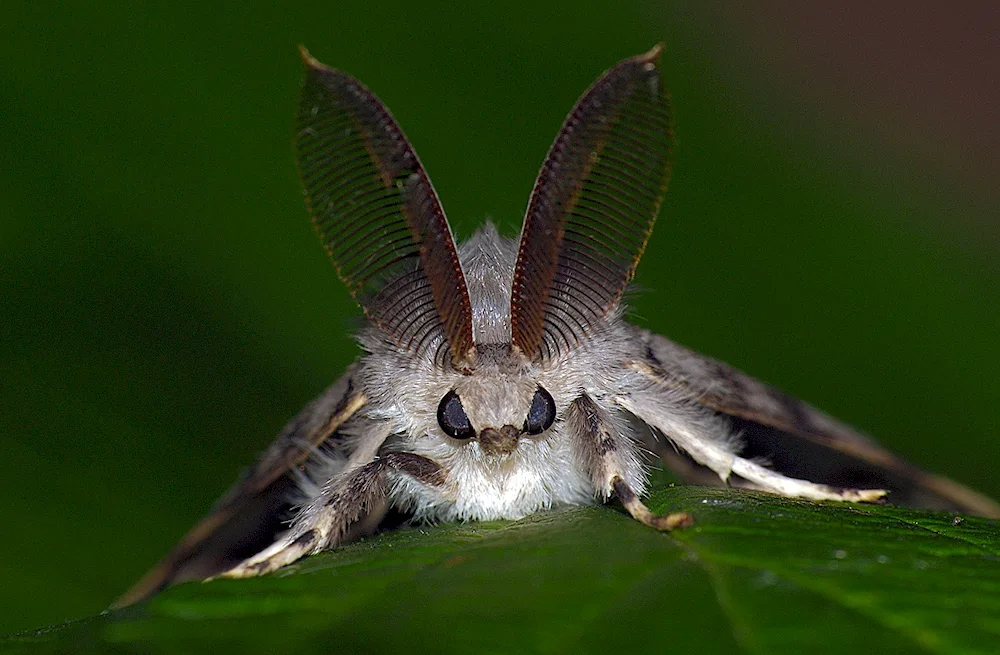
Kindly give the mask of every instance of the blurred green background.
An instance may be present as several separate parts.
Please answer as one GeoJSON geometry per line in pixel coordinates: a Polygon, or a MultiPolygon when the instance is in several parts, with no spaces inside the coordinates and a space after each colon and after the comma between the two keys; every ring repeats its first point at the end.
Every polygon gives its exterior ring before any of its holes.
{"type": "Polygon", "coordinates": [[[516,234],[535,174],[557,128],[578,95],[602,70],[663,40],[665,72],[675,103],[678,143],[670,192],[637,279],[633,320],[778,385],[867,431],[919,464],[998,496],[1000,364],[1000,229],[997,11],[991,4],[961,15],[916,2],[905,16],[854,2],[821,9],[778,2],[766,10],[666,3],[534,2],[470,7],[389,2],[278,7],[177,3],[155,9],[122,4],[1,3],[0,168],[0,438],[3,456],[0,634],[97,613],[167,551],[291,416],[358,355],[348,335],[358,313],[322,253],[302,206],[291,148],[291,124],[301,72],[295,45],[305,43],[315,56],[364,80],[393,110],[424,160],[460,239],[490,215],[508,235],[516,234]]]}

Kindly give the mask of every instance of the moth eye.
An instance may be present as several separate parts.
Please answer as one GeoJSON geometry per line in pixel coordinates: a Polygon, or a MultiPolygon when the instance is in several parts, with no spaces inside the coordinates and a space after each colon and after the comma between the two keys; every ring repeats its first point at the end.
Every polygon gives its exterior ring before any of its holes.
{"type": "Polygon", "coordinates": [[[550,394],[543,387],[538,387],[535,393],[523,428],[523,432],[533,435],[539,434],[549,428],[554,421],[556,414],[556,409],[554,401],[550,394]]]}
{"type": "Polygon", "coordinates": [[[454,391],[450,391],[442,398],[437,411],[437,417],[440,426],[446,434],[457,439],[469,439],[476,435],[466,414],[460,399],[454,391]]]}

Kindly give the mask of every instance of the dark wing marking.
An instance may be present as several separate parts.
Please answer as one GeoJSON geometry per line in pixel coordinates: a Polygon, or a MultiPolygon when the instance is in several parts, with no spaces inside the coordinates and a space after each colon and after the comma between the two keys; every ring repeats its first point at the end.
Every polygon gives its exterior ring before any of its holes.
{"type": "Polygon", "coordinates": [[[734,427],[742,433],[745,445],[743,457],[764,457],[776,471],[795,477],[846,487],[874,487],[892,490],[889,501],[938,509],[959,510],[1000,519],[1000,505],[985,496],[947,478],[927,473],[877,444],[873,440],[805,403],[722,363],[682,347],[655,333],[634,327],[636,336],[646,347],[645,371],[659,382],[683,390],[705,406],[734,418],[734,427]]]}
{"type": "Polygon", "coordinates": [[[115,603],[116,607],[127,606],[145,599],[171,584],[185,580],[202,579],[219,574],[269,545],[275,535],[283,529],[282,520],[295,482],[287,473],[305,461],[315,449],[332,437],[366,402],[364,395],[352,385],[353,365],[348,372],[305,408],[287,425],[253,468],[217,502],[212,511],[188,532],[179,544],[115,603]]]}
{"type": "Polygon", "coordinates": [[[471,309],[468,292],[451,231],[433,187],[406,136],[384,105],[359,81],[312,58],[303,47],[302,51],[306,72],[297,121],[296,147],[307,202],[317,231],[341,278],[369,317],[399,347],[414,353],[429,353],[441,363],[446,362],[449,354],[455,367],[465,367],[473,352],[471,309]]]}
{"type": "Polygon", "coordinates": [[[526,356],[546,360],[564,354],[599,327],[617,304],[642,254],[666,190],[672,134],[670,105],[657,66],[661,45],[646,54],[623,61],[600,77],[579,99],[560,130],[537,177],[525,217],[513,281],[511,308],[513,342],[526,356]]]}

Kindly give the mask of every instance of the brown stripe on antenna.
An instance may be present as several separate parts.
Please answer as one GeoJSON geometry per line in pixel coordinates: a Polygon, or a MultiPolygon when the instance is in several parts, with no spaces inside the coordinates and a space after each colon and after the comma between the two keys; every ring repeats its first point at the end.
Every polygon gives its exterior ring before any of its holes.
{"type": "Polygon", "coordinates": [[[513,343],[528,357],[545,361],[564,355],[604,324],[605,317],[617,306],[643,252],[666,189],[673,136],[670,106],[657,65],[662,46],[658,45],[647,53],[621,62],[598,79],[576,103],[550,149],[536,181],[524,221],[513,282],[511,309],[513,343]]]}
{"type": "Polygon", "coordinates": [[[385,106],[361,83],[349,75],[321,64],[300,47],[306,70],[297,120],[296,147],[306,199],[315,227],[340,276],[367,316],[400,348],[416,353],[428,353],[441,363],[449,362],[458,369],[468,367],[474,354],[470,302],[452,233],[433,187],[406,136],[385,106]]]}

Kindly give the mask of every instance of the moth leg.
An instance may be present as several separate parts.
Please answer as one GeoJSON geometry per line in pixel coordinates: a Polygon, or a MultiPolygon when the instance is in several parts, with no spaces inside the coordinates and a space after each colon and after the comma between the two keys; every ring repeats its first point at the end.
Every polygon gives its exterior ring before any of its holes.
{"type": "Polygon", "coordinates": [[[354,470],[328,484],[315,499],[302,509],[288,533],[269,547],[219,576],[230,578],[252,577],[269,573],[294,562],[303,557],[332,547],[342,542],[354,524],[363,519],[374,508],[385,503],[388,487],[386,472],[393,470],[409,475],[421,482],[438,486],[445,482],[445,471],[436,462],[417,454],[402,452],[390,452],[354,470]]]}
{"type": "Polygon", "coordinates": [[[828,500],[852,502],[875,502],[887,495],[887,491],[878,489],[862,489],[838,488],[785,476],[749,460],[738,457],[733,460],[732,471],[751,483],[751,487],[788,497],[795,497],[813,500],[828,500]]]}
{"type": "Polygon", "coordinates": [[[620,478],[616,476],[611,483],[615,494],[632,517],[645,525],[661,531],[668,531],[678,528],[688,527],[693,524],[693,518],[690,514],[682,512],[659,515],[655,514],[640,500],[631,487],[620,478]]]}
{"type": "Polygon", "coordinates": [[[754,488],[784,496],[809,499],[860,502],[876,501],[885,496],[887,491],[879,489],[860,489],[838,488],[785,476],[752,461],[738,456],[739,443],[731,434],[728,424],[721,418],[682,401],[673,400],[668,392],[647,397],[641,393],[616,398],[618,404],[645,422],[661,431],[678,447],[687,453],[697,462],[715,472],[724,483],[728,483],[730,475],[734,473],[749,482],[754,488]]]}
{"type": "Polygon", "coordinates": [[[669,530],[690,525],[693,519],[687,512],[656,516],[640,499],[639,495],[645,487],[645,472],[638,453],[636,444],[627,434],[627,424],[622,416],[617,421],[609,411],[602,407],[587,394],[583,394],[571,403],[567,415],[567,425],[572,436],[577,455],[583,463],[598,495],[606,499],[613,494],[617,496],[631,516],[643,524],[658,530],[669,530]]]}

